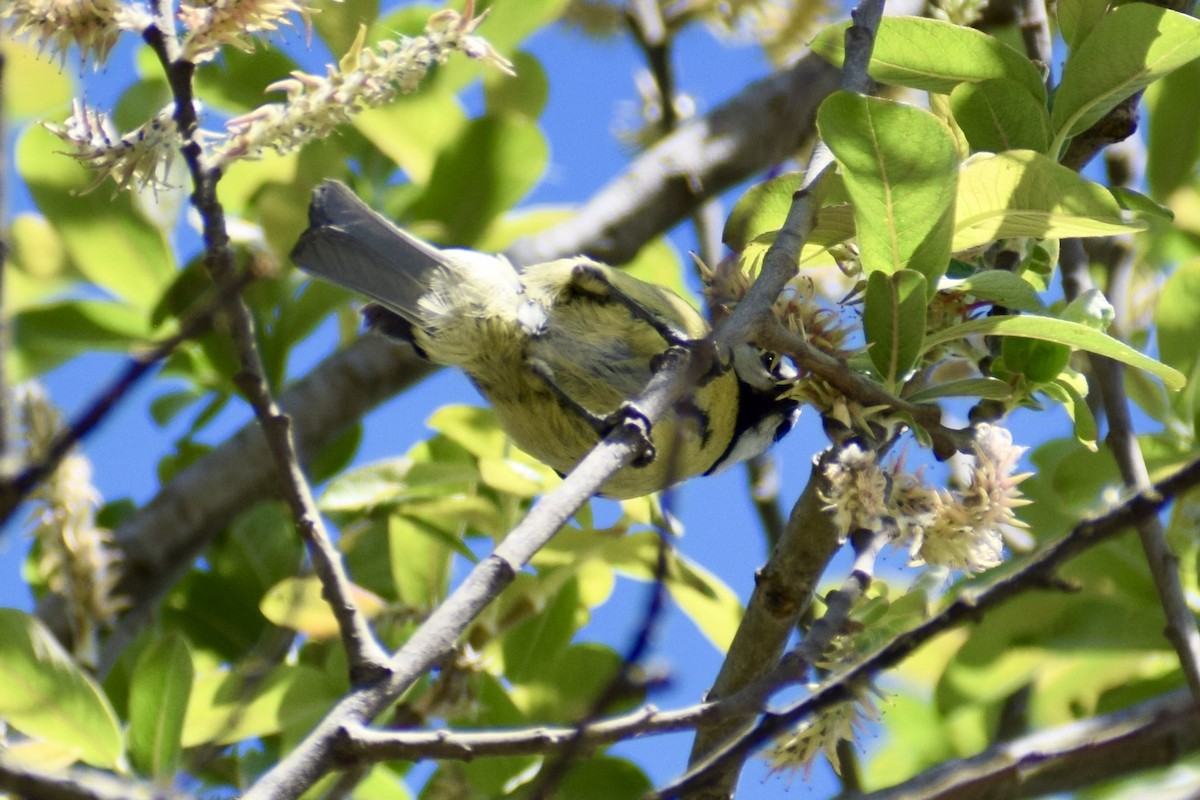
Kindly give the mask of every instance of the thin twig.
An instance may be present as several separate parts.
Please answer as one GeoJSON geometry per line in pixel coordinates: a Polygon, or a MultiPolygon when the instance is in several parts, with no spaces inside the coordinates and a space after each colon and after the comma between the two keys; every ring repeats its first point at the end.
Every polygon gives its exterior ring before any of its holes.
{"type": "MultiPolygon", "coordinates": [[[[361,684],[376,680],[386,669],[387,655],[352,600],[349,578],[322,522],[299,459],[290,419],[280,410],[270,390],[257,345],[253,317],[241,295],[232,297],[225,306],[230,324],[230,332],[241,370],[234,380],[251,405],[262,428],[283,481],[283,490],[322,586],[322,594],[334,613],[347,655],[352,683],[361,684]]],[[[202,218],[205,247],[205,265],[219,289],[235,283],[234,261],[222,208],[216,192],[220,171],[206,166],[202,149],[195,137],[198,121],[192,82],[196,65],[174,57],[174,36],[152,25],[142,36],[156,54],[172,88],[175,104],[174,119],[185,140],[181,149],[193,183],[192,203],[202,218]]]]}
{"type": "Polygon", "coordinates": [[[767,712],[753,729],[712,755],[704,773],[696,772],[661,789],[653,796],[658,800],[682,796],[709,784],[728,761],[738,763],[752,751],[785,731],[799,721],[832,705],[852,698],[855,688],[906,657],[927,641],[963,623],[969,622],[1034,588],[1056,585],[1055,574],[1066,562],[1083,552],[1110,539],[1143,520],[1153,517],[1172,499],[1200,484],[1200,462],[1199,458],[1163,480],[1136,493],[1105,514],[1079,523],[1064,537],[1033,556],[1020,567],[984,587],[965,592],[933,617],[901,634],[861,662],[832,678],[804,700],[778,712],[767,712]]]}
{"type": "MultiPolygon", "coordinates": [[[[1178,654],[1182,670],[1194,697],[1200,702],[1200,633],[1186,597],[1178,571],[1178,558],[1170,549],[1160,520],[1156,517],[1140,520],[1137,530],[1167,621],[1166,635],[1178,654]]],[[[1120,364],[1104,357],[1088,354],[1108,422],[1107,445],[1117,463],[1126,487],[1141,490],[1150,485],[1149,476],[1136,436],[1124,387],[1123,370],[1120,364]]],[[[1087,257],[1078,238],[1062,241],[1060,260],[1065,295],[1070,300],[1092,287],[1087,257]]]]}

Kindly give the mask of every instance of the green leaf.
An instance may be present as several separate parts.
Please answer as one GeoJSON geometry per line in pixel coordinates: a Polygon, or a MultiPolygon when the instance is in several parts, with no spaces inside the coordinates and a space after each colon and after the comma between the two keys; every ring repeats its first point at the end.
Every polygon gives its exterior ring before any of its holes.
{"type": "MultiPolygon", "coordinates": [[[[342,0],[342,2],[323,5],[319,13],[312,16],[312,26],[333,54],[339,58],[350,49],[357,35],[360,26],[377,18],[379,14],[379,0],[342,0]]],[[[415,34],[417,30],[404,29],[399,32],[415,34]]]]}
{"type": "Polygon", "coordinates": [[[13,349],[9,354],[8,367],[15,380],[22,380],[48,370],[80,354],[98,350],[125,351],[147,339],[150,332],[145,313],[117,303],[92,300],[73,300],[32,307],[18,313],[13,319],[13,349]]]}
{"type": "MultiPolygon", "coordinates": [[[[938,20],[915,17],[888,17],[882,20],[875,44],[869,69],[870,75],[881,82],[948,95],[960,83],[974,83],[993,78],[1008,78],[1017,82],[1036,98],[1045,99],[1045,91],[1039,71],[1025,56],[996,39],[977,30],[938,20]]],[[[812,50],[836,66],[841,66],[844,56],[844,33],[850,22],[843,22],[824,29],[811,44],[812,50]]]]}
{"type": "Polygon", "coordinates": [[[268,102],[284,100],[281,92],[269,97],[264,89],[300,68],[280,47],[258,47],[249,52],[233,47],[226,47],[221,49],[221,56],[198,67],[195,74],[196,95],[208,106],[233,114],[246,113],[268,102]]]}
{"type": "Polygon", "coordinates": [[[178,632],[169,632],[150,643],[139,657],[130,680],[128,741],[130,760],[142,774],[169,781],[175,777],[178,769],[184,720],[194,678],[191,652],[186,640],[178,632]]]}
{"type": "Polygon", "coordinates": [[[540,179],[548,160],[548,146],[537,124],[523,116],[507,115],[502,117],[486,116],[473,120],[454,144],[439,154],[426,189],[409,210],[411,218],[437,223],[441,239],[468,244],[478,239],[495,218],[518,202],[540,179]],[[471,202],[464,202],[464,195],[469,195],[471,202]]]}
{"type": "Polygon", "coordinates": [[[560,796],[574,800],[611,800],[615,798],[630,798],[646,796],[653,788],[653,784],[642,770],[630,760],[605,755],[576,760],[563,779],[559,788],[560,796]]]}
{"type": "Polygon", "coordinates": [[[925,276],[912,270],[901,270],[890,275],[878,271],[870,273],[864,303],[863,324],[871,360],[886,385],[894,387],[913,366],[919,357],[924,336],[927,304],[925,276]]]}
{"type": "Polygon", "coordinates": [[[453,95],[445,92],[425,91],[399,97],[387,106],[369,110],[354,116],[351,125],[372,144],[404,171],[412,182],[420,186],[428,185],[439,155],[457,141],[467,126],[467,117],[460,101],[453,95]]]}
{"type": "Polygon", "coordinates": [[[1193,60],[1147,88],[1144,100],[1149,116],[1148,136],[1146,146],[1146,178],[1150,193],[1156,199],[1166,199],[1176,190],[1189,184],[1194,178],[1197,162],[1200,158],[1200,103],[1195,102],[1195,90],[1200,84],[1200,60],[1193,60]]]}
{"type": "Polygon", "coordinates": [[[1006,270],[993,269],[986,270],[957,281],[944,281],[939,289],[968,294],[980,300],[991,302],[1006,308],[1023,311],[1043,311],[1044,306],[1038,293],[1030,283],[1022,277],[1006,270]]]}
{"type": "Polygon", "coordinates": [[[1059,153],[1066,139],[1084,131],[1124,99],[1141,90],[1154,81],[1200,56],[1200,21],[1179,13],[1147,4],[1134,2],[1117,8],[1105,16],[1076,50],[1069,55],[1054,101],[1051,117],[1055,140],[1050,152],[1059,153]]]}
{"type": "Polygon", "coordinates": [[[512,59],[516,73],[514,77],[493,69],[485,71],[483,80],[485,102],[488,115],[519,114],[534,120],[540,117],[547,104],[550,90],[548,78],[539,60],[529,52],[519,51],[513,54],[512,59]]]}
{"type": "Polygon", "coordinates": [[[1155,317],[1159,354],[1164,363],[1188,375],[1192,374],[1200,360],[1200,338],[1197,334],[1197,322],[1200,318],[1200,258],[1194,258],[1179,265],[1167,279],[1159,293],[1155,317]]]}
{"type": "Polygon", "coordinates": [[[99,196],[79,194],[95,181],[96,176],[74,160],[62,154],[63,143],[43,128],[33,126],[20,137],[17,147],[17,165],[39,209],[48,220],[52,220],[76,269],[100,288],[115,295],[134,307],[148,311],[156,305],[163,290],[174,278],[175,262],[172,250],[163,234],[137,210],[131,192],[115,191],[111,180],[95,189],[99,196]]]}
{"type": "Polygon", "coordinates": [[[446,594],[450,576],[451,558],[456,549],[447,541],[447,537],[435,528],[398,514],[391,514],[387,520],[387,541],[392,580],[397,598],[404,606],[430,612],[446,594]]]}
{"type": "Polygon", "coordinates": [[[848,194],[853,202],[862,264],[865,272],[881,271],[890,274],[905,268],[924,274],[928,286],[934,287],[948,265],[959,155],[952,135],[943,123],[927,111],[903,104],[842,91],[827,97],[818,112],[818,128],[840,165],[848,194]]]}
{"type": "Polygon", "coordinates": [[[1119,206],[1108,191],[1044,155],[1031,151],[1012,151],[998,154],[977,154],[966,161],[959,175],[953,250],[959,252],[1010,237],[1054,238],[1100,236],[1142,230],[1145,224],[1122,220],[1119,206]]]}
{"type": "Polygon", "coordinates": [[[29,119],[42,118],[58,112],[69,104],[76,92],[70,69],[66,70],[49,53],[40,53],[27,42],[17,41],[7,35],[0,50],[5,60],[5,72],[14,78],[5,82],[4,103],[4,112],[11,117],[6,121],[10,125],[29,119]]]}
{"type": "Polygon", "coordinates": [[[26,735],[49,742],[75,754],[80,760],[97,767],[116,768],[123,758],[121,733],[115,713],[100,688],[74,661],[42,623],[32,616],[17,609],[0,609],[0,718],[26,735]]]}
{"type": "Polygon", "coordinates": [[[1045,152],[1050,144],[1049,118],[1044,99],[1033,95],[1021,84],[1008,78],[995,78],[975,83],[964,83],[955,87],[950,97],[954,118],[966,137],[973,151],[998,152],[1023,149],[1045,152]]]}
{"type": "Polygon", "coordinates": [[[752,186],[738,199],[727,220],[722,235],[722,241],[732,250],[740,252],[754,239],[763,234],[776,231],[781,227],[792,204],[793,196],[803,182],[803,173],[793,172],[778,176],[752,186]]]}
{"type": "Polygon", "coordinates": [[[1107,12],[1110,0],[1059,0],[1056,11],[1061,33],[1070,50],[1076,49],[1091,32],[1107,12]]]}
{"type": "Polygon", "coordinates": [[[925,338],[924,353],[940,344],[973,335],[1012,336],[1029,338],[1058,343],[1111,358],[1159,377],[1170,390],[1178,390],[1186,384],[1185,376],[1177,370],[1142,354],[1108,335],[1081,324],[1048,317],[1026,316],[1000,316],[968,321],[929,335],[925,338]]]}
{"type": "Polygon", "coordinates": [[[206,744],[230,744],[249,739],[273,735],[292,728],[307,728],[316,723],[340,697],[345,688],[332,681],[323,671],[302,665],[284,665],[275,669],[265,680],[249,682],[243,674],[217,670],[197,674],[188,706],[182,743],[185,748],[206,744]]]}
{"type": "MultiPolygon", "coordinates": [[[[1095,452],[1099,435],[1098,426],[1085,397],[1071,381],[1060,377],[1038,388],[1057,402],[1065,409],[1072,420],[1075,437],[1082,445],[1095,452]]],[[[1086,382],[1080,381],[1086,390],[1086,382]]]]}
{"type": "Polygon", "coordinates": [[[987,399],[1008,399],[1013,391],[1007,382],[990,377],[983,377],[951,381],[927,387],[905,396],[906,400],[915,403],[921,403],[947,397],[977,397],[987,399]]]}
{"type": "Polygon", "coordinates": [[[552,668],[563,654],[582,621],[580,614],[581,608],[577,582],[572,576],[554,593],[544,609],[517,624],[503,636],[501,642],[505,677],[515,683],[537,682],[545,670],[552,668]]]}
{"type": "MultiPolygon", "coordinates": [[[[314,576],[285,578],[267,591],[259,604],[259,609],[265,617],[275,625],[297,631],[312,639],[320,640],[335,637],[339,632],[337,621],[329,604],[323,596],[323,587],[319,579],[314,576]]],[[[384,601],[375,594],[355,585],[349,585],[350,599],[367,619],[372,619],[380,614],[386,607],[384,601]]]]}
{"type": "Polygon", "coordinates": [[[1155,201],[1146,195],[1125,187],[1116,186],[1108,188],[1122,209],[1146,216],[1154,217],[1170,222],[1174,221],[1175,213],[1168,207],[1155,201]]]}

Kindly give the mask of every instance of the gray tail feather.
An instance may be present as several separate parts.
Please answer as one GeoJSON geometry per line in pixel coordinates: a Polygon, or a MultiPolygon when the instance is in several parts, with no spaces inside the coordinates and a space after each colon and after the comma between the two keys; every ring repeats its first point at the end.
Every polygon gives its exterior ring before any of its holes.
{"type": "Polygon", "coordinates": [[[302,235],[291,253],[292,260],[307,272],[368,296],[413,323],[421,324],[418,301],[429,289],[431,272],[450,267],[450,262],[444,254],[430,245],[402,231],[366,205],[343,184],[336,181],[325,181],[314,191],[309,213],[310,226],[302,235]]]}

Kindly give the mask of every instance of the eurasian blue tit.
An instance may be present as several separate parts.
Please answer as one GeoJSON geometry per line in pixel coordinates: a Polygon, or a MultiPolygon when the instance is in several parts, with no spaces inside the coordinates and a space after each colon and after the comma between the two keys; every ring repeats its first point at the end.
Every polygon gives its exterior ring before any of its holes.
{"type": "MultiPolygon", "coordinates": [[[[678,295],[581,256],[516,269],[507,259],[466,250],[440,250],[403,231],[369,208],[344,185],[330,180],[314,191],[309,225],[291,255],[304,270],[376,300],[364,312],[370,325],[383,333],[406,340],[432,362],[461,368],[490,402],[504,430],[518,446],[563,475],[572,469],[598,442],[623,404],[644,390],[660,357],[669,347],[703,339],[711,332],[703,317],[678,295]]],[[[626,466],[601,487],[602,495],[628,499],[657,491],[698,474],[711,474],[735,462],[759,454],[790,429],[799,410],[796,402],[782,398],[780,385],[758,388],[739,378],[737,369],[726,369],[696,386],[676,412],[652,425],[651,442],[655,456],[648,464],[626,466]]]]}

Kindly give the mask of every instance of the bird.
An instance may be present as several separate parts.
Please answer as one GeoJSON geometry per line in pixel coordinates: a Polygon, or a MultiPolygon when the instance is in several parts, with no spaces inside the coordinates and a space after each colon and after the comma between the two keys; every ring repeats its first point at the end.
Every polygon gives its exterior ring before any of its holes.
{"type": "MultiPolygon", "coordinates": [[[[411,344],[418,354],[435,363],[462,369],[489,402],[502,428],[517,446],[565,476],[631,408],[626,403],[644,390],[668,349],[705,341],[712,331],[703,317],[679,295],[581,255],[518,268],[503,257],[462,249],[440,249],[405,231],[374,211],[341,182],[328,180],[314,189],[308,224],[291,253],[292,261],[307,273],[365,295],[373,301],[362,311],[370,329],[411,344]]],[[[627,500],[660,491],[697,475],[707,475],[763,452],[793,427],[800,405],[786,396],[786,381],[748,379],[736,358],[733,366],[718,370],[692,388],[675,410],[650,427],[648,456],[621,469],[600,487],[601,496],[627,500]]]]}

